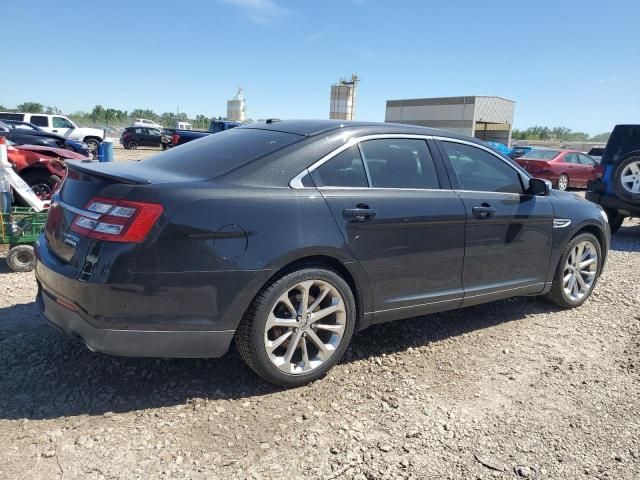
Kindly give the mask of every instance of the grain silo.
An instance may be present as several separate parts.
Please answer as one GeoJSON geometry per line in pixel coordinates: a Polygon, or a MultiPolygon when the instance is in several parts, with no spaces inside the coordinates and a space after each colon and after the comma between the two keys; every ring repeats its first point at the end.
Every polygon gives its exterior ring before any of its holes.
{"type": "Polygon", "coordinates": [[[330,109],[330,119],[352,120],[355,118],[356,96],[356,90],[359,79],[356,74],[352,74],[350,81],[340,80],[338,83],[331,86],[330,109]]]}
{"type": "Polygon", "coordinates": [[[227,120],[231,121],[240,122],[245,122],[246,104],[243,89],[239,88],[237,93],[235,97],[227,102],[227,120]]]}

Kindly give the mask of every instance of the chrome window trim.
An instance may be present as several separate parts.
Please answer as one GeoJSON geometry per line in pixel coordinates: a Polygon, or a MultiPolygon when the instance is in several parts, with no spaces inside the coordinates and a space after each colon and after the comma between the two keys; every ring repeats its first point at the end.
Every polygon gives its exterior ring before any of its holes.
{"type": "MultiPolygon", "coordinates": [[[[339,154],[351,147],[359,144],[364,141],[378,139],[404,139],[433,140],[444,141],[468,145],[486,151],[507,165],[527,180],[532,178],[524,169],[515,163],[508,161],[489,148],[479,144],[465,140],[435,135],[405,134],[373,134],[357,137],[353,137],[348,140],[342,145],[315,162],[297,175],[289,182],[290,188],[299,189],[316,187],[305,187],[302,183],[302,179],[339,154]]],[[[374,187],[389,190],[405,189],[403,190],[435,190],[433,189],[411,189],[384,187],[374,187]]],[[[317,187],[320,188],[375,188],[373,187],[317,187]]],[[[364,159],[363,162],[369,183],[371,183],[364,159]]],[[[512,194],[521,195],[517,193],[496,192],[489,193],[512,194]]],[[[460,189],[450,189],[453,190],[464,191],[460,189]]]]}

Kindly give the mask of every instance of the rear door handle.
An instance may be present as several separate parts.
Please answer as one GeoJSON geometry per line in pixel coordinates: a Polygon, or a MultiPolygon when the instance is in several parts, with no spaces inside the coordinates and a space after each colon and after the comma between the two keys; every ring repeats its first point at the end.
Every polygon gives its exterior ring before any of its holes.
{"type": "Polygon", "coordinates": [[[486,203],[479,206],[473,207],[472,212],[475,217],[480,219],[484,219],[492,217],[496,212],[496,208],[492,207],[486,203]]]}
{"type": "Polygon", "coordinates": [[[347,208],[342,211],[344,217],[348,218],[352,218],[358,221],[366,221],[376,216],[377,211],[368,207],[359,207],[357,208],[347,208]]]}

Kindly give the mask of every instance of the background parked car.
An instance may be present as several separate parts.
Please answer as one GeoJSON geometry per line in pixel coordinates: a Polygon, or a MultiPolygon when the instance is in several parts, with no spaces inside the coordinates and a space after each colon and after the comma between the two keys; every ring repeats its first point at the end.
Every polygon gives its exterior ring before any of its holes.
{"type": "Polygon", "coordinates": [[[213,133],[217,133],[241,126],[242,124],[238,122],[225,121],[219,120],[211,120],[208,131],[171,129],[164,129],[162,132],[162,145],[163,149],[184,144],[196,139],[204,137],[213,133]]]}
{"type": "Polygon", "coordinates": [[[152,120],[144,119],[140,118],[136,118],[133,123],[132,126],[137,127],[145,127],[154,128],[160,130],[162,130],[163,126],[159,124],[152,120]]]}
{"type": "Polygon", "coordinates": [[[62,180],[66,171],[65,161],[69,159],[76,160],[83,160],[87,157],[66,149],[45,146],[27,145],[17,145],[7,139],[7,150],[8,158],[14,169],[34,191],[38,197],[44,200],[50,199],[53,192],[62,180]]]}
{"type": "Polygon", "coordinates": [[[598,163],[600,163],[605,147],[603,146],[595,146],[591,148],[587,154],[588,155],[592,158],[598,163]]]}
{"type": "Polygon", "coordinates": [[[27,122],[11,120],[0,121],[0,125],[6,125],[8,128],[4,134],[0,130],[0,134],[18,145],[28,144],[29,145],[40,145],[67,149],[88,157],[91,155],[88,146],[84,142],[65,137],[52,133],[46,132],[36,125],[27,122]]]}
{"type": "Polygon", "coordinates": [[[127,127],[121,135],[120,142],[124,147],[126,149],[136,149],[141,146],[154,147],[159,147],[161,144],[161,131],[155,128],[139,127],[127,127]]]}
{"type": "Polygon", "coordinates": [[[591,158],[583,153],[571,150],[537,149],[529,152],[523,156],[517,158],[516,162],[524,168],[533,176],[551,181],[553,185],[560,190],[565,190],[568,188],[585,188],[588,181],[595,179],[597,174],[596,169],[596,162],[591,158]]]}
{"type": "Polygon", "coordinates": [[[531,146],[516,146],[514,147],[513,147],[509,154],[509,156],[513,159],[519,158],[520,157],[526,154],[535,149],[535,147],[531,146]]]}
{"type": "Polygon", "coordinates": [[[586,198],[602,206],[609,216],[611,231],[614,232],[618,230],[626,217],[640,217],[640,125],[616,125],[606,146],[598,170],[602,173],[600,177],[589,183],[586,198]]]}
{"type": "Polygon", "coordinates": [[[60,115],[37,114],[16,112],[0,112],[0,119],[23,121],[31,123],[39,127],[47,132],[54,133],[73,139],[82,141],[86,143],[91,153],[96,153],[100,142],[102,142],[106,136],[104,130],[93,128],[78,127],[75,123],[65,116],[60,115]]]}

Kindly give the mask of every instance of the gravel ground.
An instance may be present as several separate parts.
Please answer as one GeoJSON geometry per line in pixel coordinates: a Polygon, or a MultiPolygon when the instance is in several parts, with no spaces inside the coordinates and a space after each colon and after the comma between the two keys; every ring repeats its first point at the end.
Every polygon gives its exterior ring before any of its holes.
{"type": "MultiPolygon", "coordinates": [[[[376,326],[356,335],[344,361],[324,379],[302,388],[286,391],[264,384],[243,365],[236,352],[216,360],[167,360],[116,358],[88,352],[81,344],[56,332],[37,314],[34,302],[37,287],[33,274],[12,273],[2,264],[0,278],[0,479],[262,478],[379,479],[416,478],[565,478],[640,479],[640,308],[640,284],[637,277],[640,258],[640,221],[628,222],[614,238],[607,267],[591,299],[578,310],[560,311],[534,298],[518,298],[452,312],[376,326]]],[[[116,153],[141,154],[155,150],[121,151],[116,153]]]]}

